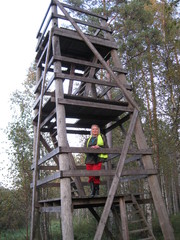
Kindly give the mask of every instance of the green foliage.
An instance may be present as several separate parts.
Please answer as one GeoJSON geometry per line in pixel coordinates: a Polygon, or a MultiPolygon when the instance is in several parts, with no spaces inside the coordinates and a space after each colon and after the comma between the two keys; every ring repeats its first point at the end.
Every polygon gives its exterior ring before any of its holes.
{"type": "MultiPolygon", "coordinates": [[[[24,227],[27,229],[26,233],[27,235],[30,215],[31,203],[31,193],[30,184],[32,180],[31,166],[33,157],[33,131],[31,111],[32,107],[32,87],[34,86],[35,70],[33,65],[29,70],[27,79],[24,83],[24,90],[14,92],[11,98],[11,106],[13,114],[12,120],[8,126],[7,133],[9,144],[7,151],[10,162],[11,160],[11,165],[9,170],[9,174],[12,180],[12,184],[11,189],[0,189],[1,192],[0,207],[1,214],[0,219],[0,227],[1,231],[6,231],[9,229],[20,229],[24,227]]],[[[11,239],[15,239],[15,236],[11,239]]]]}
{"type": "Polygon", "coordinates": [[[26,230],[24,229],[20,229],[16,230],[12,230],[2,231],[0,234],[0,239],[3,240],[22,240],[26,239],[26,230]]]}
{"type": "MultiPolygon", "coordinates": [[[[176,240],[180,239],[180,231],[179,226],[180,218],[180,214],[176,214],[178,215],[172,215],[170,218],[171,223],[174,231],[175,238],[176,240]]],[[[162,233],[159,223],[157,218],[153,220],[153,231],[155,236],[157,240],[162,240],[164,239],[162,233]]]]}
{"type": "Polygon", "coordinates": [[[10,229],[18,229],[22,227],[25,227],[26,217],[26,213],[24,213],[23,203],[21,200],[21,193],[17,190],[11,190],[3,188],[1,188],[0,191],[1,198],[0,201],[0,213],[1,211],[0,218],[0,228],[2,231],[10,229]]]}

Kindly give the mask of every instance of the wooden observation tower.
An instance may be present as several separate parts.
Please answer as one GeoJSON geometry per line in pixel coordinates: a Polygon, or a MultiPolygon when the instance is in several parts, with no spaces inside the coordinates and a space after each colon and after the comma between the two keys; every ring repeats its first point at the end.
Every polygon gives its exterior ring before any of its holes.
{"type": "Polygon", "coordinates": [[[94,240],[100,240],[104,232],[112,239],[131,239],[131,234],[141,232],[147,235],[142,239],[156,239],[143,213],[141,204],[148,202],[150,198],[154,205],[165,240],[174,240],[174,235],[162,197],[157,175],[151,157],[152,151],[148,148],[139,117],[139,109],[131,94],[131,88],[126,81],[126,72],[122,67],[117,51],[117,45],[112,36],[112,31],[107,22],[107,18],[80,8],[65,4],[57,0],[52,0],[49,6],[37,35],[36,61],[37,65],[34,112],[34,161],[32,167],[33,173],[32,194],[31,239],[41,239],[38,233],[40,219],[43,213],[59,212],[61,216],[61,223],[63,240],[74,240],[73,225],[73,211],[79,208],[88,208],[98,222],[97,229],[94,235],[94,240]],[[71,146],[68,142],[68,136],[89,135],[89,131],[92,124],[98,124],[101,130],[108,140],[109,148],[97,149],[92,149],[78,146],[78,137],[71,146]],[[77,164],[74,157],[74,153],[108,153],[109,157],[102,170],[91,172],[86,171],[84,165],[77,164]],[[88,187],[84,179],[93,174],[95,176],[101,176],[102,182],[103,194],[93,198],[88,197],[88,187]],[[144,225],[141,229],[129,230],[128,225],[128,216],[126,206],[131,203],[144,225]],[[132,181],[145,181],[146,185],[145,189],[149,189],[148,199],[143,192],[140,193],[132,189],[131,192],[125,189],[132,181]],[[111,211],[116,219],[114,222],[118,223],[119,235],[114,236],[108,227],[107,221],[111,211]],[[50,198],[42,194],[45,189],[56,189],[57,197],[50,198]],[[112,135],[116,132],[116,144],[112,145],[112,135]],[[101,216],[96,210],[99,206],[102,210],[101,216]]]}

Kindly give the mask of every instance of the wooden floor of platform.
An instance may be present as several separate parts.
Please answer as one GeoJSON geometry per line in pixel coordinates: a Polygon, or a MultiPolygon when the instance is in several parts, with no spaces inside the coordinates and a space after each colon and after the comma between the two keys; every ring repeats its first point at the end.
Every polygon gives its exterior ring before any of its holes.
{"type": "MultiPolygon", "coordinates": [[[[87,208],[94,207],[102,207],[105,205],[107,198],[106,196],[99,196],[91,198],[87,196],[85,197],[73,197],[72,200],[72,208],[75,209],[87,208]]],[[[41,200],[38,202],[39,204],[38,208],[39,207],[41,212],[60,212],[61,208],[61,199],[59,198],[55,198],[53,199],[41,200]]],[[[119,206],[119,204],[120,198],[125,197],[125,202],[128,203],[132,203],[132,199],[130,194],[128,195],[119,195],[114,197],[113,204],[115,206],[119,206]]],[[[136,199],[139,204],[144,204],[149,203],[153,200],[151,198],[147,198],[147,199],[138,197],[140,196],[139,194],[135,194],[136,199]]]]}

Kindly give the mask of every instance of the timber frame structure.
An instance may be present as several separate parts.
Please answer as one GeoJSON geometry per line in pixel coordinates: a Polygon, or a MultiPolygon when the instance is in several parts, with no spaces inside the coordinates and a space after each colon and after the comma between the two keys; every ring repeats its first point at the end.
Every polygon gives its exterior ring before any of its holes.
{"type": "MultiPolygon", "coordinates": [[[[151,156],[152,152],[147,145],[140,120],[138,107],[132,96],[131,87],[126,81],[126,73],[121,64],[117,51],[117,45],[112,36],[112,31],[108,24],[106,17],[74,6],[69,5],[57,0],[52,0],[49,6],[37,35],[36,59],[37,67],[35,92],[36,98],[34,105],[34,158],[32,166],[33,173],[32,192],[31,239],[41,239],[39,231],[39,222],[42,213],[60,212],[63,240],[74,240],[73,225],[73,210],[80,208],[88,208],[98,222],[97,229],[94,236],[94,240],[100,240],[105,232],[112,239],[130,239],[130,233],[127,222],[126,204],[131,204],[142,218],[146,226],[143,230],[148,232],[144,239],[155,239],[151,229],[142,212],[140,204],[147,203],[148,199],[144,199],[144,194],[136,193],[122,193],[122,182],[127,182],[145,179],[148,184],[151,199],[155,207],[164,238],[168,240],[174,240],[174,235],[162,197],[157,175],[157,171],[154,167],[151,156]],[[75,134],[89,135],[89,130],[92,124],[98,124],[101,130],[108,140],[109,148],[97,149],[69,145],[67,134],[77,135],[75,134]],[[73,153],[83,154],[88,153],[108,153],[109,157],[103,169],[99,171],[86,171],[84,166],[77,165],[73,153]],[[104,195],[92,198],[88,197],[86,184],[82,181],[90,175],[99,176],[103,178],[104,195]],[[106,224],[111,210],[119,229],[119,236],[114,236],[106,224]],[[41,197],[44,189],[56,188],[58,198],[41,197]],[[120,129],[118,146],[112,147],[112,134],[116,128],[120,129]],[[102,213],[100,217],[95,208],[102,207],[102,213]],[[76,119],[76,121],[68,123],[68,119],[76,119]],[[128,164],[133,164],[134,168],[127,168],[128,164]]],[[[131,232],[138,233],[137,229],[131,232]]]]}

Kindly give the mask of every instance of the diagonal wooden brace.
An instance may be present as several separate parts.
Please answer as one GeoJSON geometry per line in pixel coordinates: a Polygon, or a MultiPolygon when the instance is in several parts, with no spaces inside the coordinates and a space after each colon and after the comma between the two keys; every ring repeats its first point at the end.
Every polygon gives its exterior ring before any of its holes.
{"type": "Polygon", "coordinates": [[[129,127],[124,144],[123,145],[122,151],[116,170],[116,172],[113,179],[108,195],[105,206],[103,210],[99,224],[95,235],[94,240],[100,240],[102,236],[106,222],[107,222],[108,217],[113,201],[115,195],[119,182],[120,177],[122,172],[127,154],[131,139],[135,126],[138,115],[138,112],[136,108],[133,113],[129,127]]]}
{"type": "Polygon", "coordinates": [[[131,104],[134,108],[139,109],[136,103],[133,99],[132,97],[123,85],[118,79],[114,73],[108,65],[101,55],[96,49],[94,46],[86,36],[81,30],[77,24],[70,15],[65,9],[61,3],[57,0],[52,1],[58,6],[63,13],[71,23],[74,27],[78,33],[84,41],[94,54],[100,62],[108,72],[112,78],[116,81],[121,90],[122,90],[123,94],[126,98],[131,104]]]}

